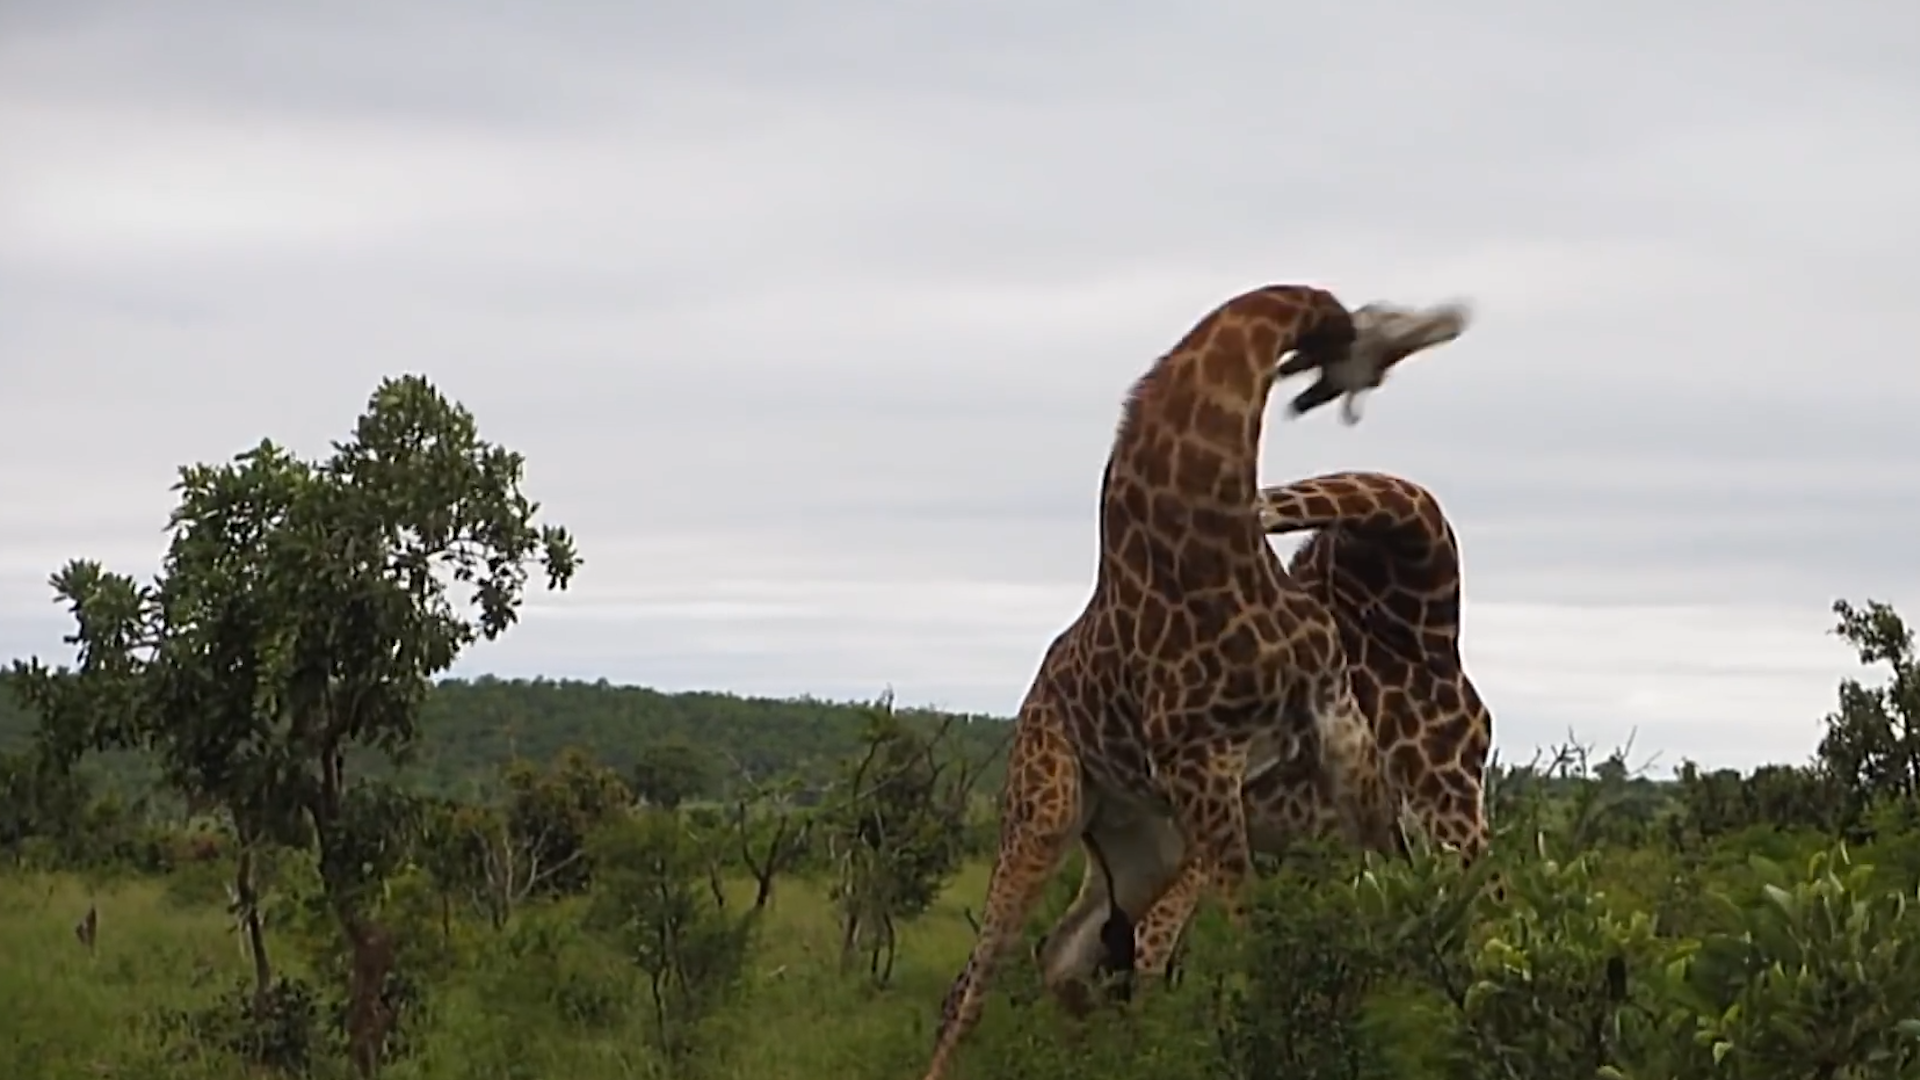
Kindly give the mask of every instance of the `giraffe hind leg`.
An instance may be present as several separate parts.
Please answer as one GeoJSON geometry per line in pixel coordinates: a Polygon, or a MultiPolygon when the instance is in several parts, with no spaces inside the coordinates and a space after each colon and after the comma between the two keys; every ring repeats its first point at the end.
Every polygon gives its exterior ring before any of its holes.
{"type": "Polygon", "coordinates": [[[1452,846],[1464,861],[1470,864],[1485,853],[1489,838],[1481,782],[1467,770],[1453,766],[1434,769],[1426,785],[1438,788],[1430,793],[1419,790],[1410,801],[1410,813],[1430,842],[1452,846]]]}
{"type": "Polygon", "coordinates": [[[1016,737],[1002,803],[1001,835],[974,950],[945,997],[932,1056],[924,1080],[945,1080],[959,1044],[979,1021],[993,974],[1016,941],[1049,880],[1083,826],[1083,796],[1077,759],[1064,739],[1035,723],[1016,737]]]}
{"type": "MultiPolygon", "coordinates": [[[[1430,841],[1452,846],[1464,864],[1471,865],[1486,855],[1490,845],[1490,829],[1485,810],[1483,776],[1470,767],[1457,764],[1435,770],[1441,780],[1440,792],[1434,797],[1414,799],[1411,809],[1430,841]]],[[[1508,890],[1503,875],[1495,872],[1486,883],[1487,894],[1497,903],[1504,902],[1508,890]]]]}

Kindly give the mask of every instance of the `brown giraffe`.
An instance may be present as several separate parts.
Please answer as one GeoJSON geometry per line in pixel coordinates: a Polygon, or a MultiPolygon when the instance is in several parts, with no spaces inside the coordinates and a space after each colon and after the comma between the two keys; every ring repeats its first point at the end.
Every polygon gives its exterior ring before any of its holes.
{"type": "MultiPolygon", "coordinates": [[[[1407,799],[1411,814],[1431,840],[1452,846],[1470,861],[1485,851],[1488,833],[1482,779],[1491,741],[1491,716],[1462,665],[1459,648],[1461,576],[1458,541],[1434,494],[1412,481],[1377,472],[1338,472],[1263,490],[1261,516],[1269,535],[1317,529],[1291,560],[1290,575],[1330,608],[1340,624],[1354,691],[1373,725],[1390,781],[1407,799]]],[[[1072,1012],[1089,1008],[1087,977],[1104,968],[1162,976],[1201,895],[1205,878],[1180,868],[1181,844],[1178,835],[1167,832],[1158,860],[1140,858],[1102,868],[1089,859],[1076,901],[1036,949],[1049,987],[1072,1012]],[[1105,941],[1109,894],[1118,890],[1124,903],[1168,889],[1137,924],[1132,941],[1105,941]]],[[[1279,854],[1293,837],[1333,833],[1341,820],[1310,758],[1298,756],[1250,780],[1242,793],[1251,842],[1256,851],[1279,854]]]]}
{"type": "MultiPolygon", "coordinates": [[[[1379,383],[1386,367],[1465,328],[1457,309],[1424,318],[1395,310],[1385,321],[1400,336],[1357,335],[1353,316],[1325,289],[1273,284],[1235,296],[1206,315],[1136,383],[1126,402],[1101,485],[1097,583],[1084,609],[1049,646],[1018,714],[1002,798],[1001,835],[975,948],[947,994],[926,1080],[944,1080],[957,1046],[978,1020],[991,977],[1076,837],[1107,862],[1158,855],[1170,833],[1237,922],[1239,886],[1252,868],[1241,791],[1245,779],[1301,752],[1311,753],[1346,832],[1357,844],[1393,845],[1397,819],[1367,719],[1349,682],[1339,626],[1322,602],[1293,582],[1266,540],[1257,504],[1257,461],[1267,396],[1277,376],[1321,369],[1321,380],[1292,403],[1296,414],[1379,383]]],[[[1145,912],[1157,896],[1121,897],[1111,920],[1130,943],[1129,912],[1145,912]]]]}

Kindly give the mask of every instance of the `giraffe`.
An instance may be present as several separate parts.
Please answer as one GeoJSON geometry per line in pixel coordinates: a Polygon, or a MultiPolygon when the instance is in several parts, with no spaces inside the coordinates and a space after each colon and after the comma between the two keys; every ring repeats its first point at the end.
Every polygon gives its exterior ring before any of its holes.
{"type": "MultiPolygon", "coordinates": [[[[992,976],[1076,836],[1105,868],[1123,877],[1132,862],[1159,863],[1173,844],[1239,921],[1239,887],[1252,869],[1241,785],[1286,758],[1309,752],[1345,833],[1358,844],[1392,846],[1398,821],[1367,718],[1350,685],[1340,627],[1322,602],[1293,581],[1267,542],[1257,505],[1257,462],[1266,399],[1277,377],[1320,369],[1321,380],[1292,403],[1296,414],[1379,383],[1385,369],[1417,350],[1456,337],[1465,324],[1457,310],[1393,325],[1400,336],[1358,335],[1353,315],[1327,290],[1301,285],[1269,285],[1231,297],[1203,317],[1132,386],[1113,442],[1101,485],[1098,566],[1093,592],[1080,614],[1049,644],[1017,715],[1002,797],[1000,839],[974,950],[945,997],[926,1080],[945,1080],[960,1042],[977,1023],[992,976]]],[[[1107,937],[1132,942],[1129,912],[1145,912],[1157,896],[1117,894],[1107,937]]]]}
{"type": "MultiPolygon", "coordinates": [[[[1322,475],[1263,490],[1260,514],[1268,535],[1317,529],[1289,562],[1291,576],[1330,608],[1339,622],[1356,698],[1371,718],[1388,779],[1408,800],[1410,813],[1432,841],[1452,845],[1468,861],[1484,853],[1488,840],[1482,780],[1491,743],[1491,715],[1463,667],[1459,650],[1460,562],[1456,536],[1436,497],[1424,486],[1387,473],[1346,471],[1322,475]]],[[[1071,1012],[1084,1013],[1090,1006],[1088,976],[1103,969],[1163,976],[1206,883],[1189,869],[1179,873],[1179,838],[1171,836],[1159,863],[1137,859],[1124,868],[1154,880],[1126,881],[1089,859],[1073,904],[1035,949],[1048,987],[1071,1012]],[[1148,895],[1164,887],[1165,891],[1135,927],[1132,940],[1106,940],[1109,895],[1148,895]]],[[[1242,793],[1251,842],[1257,851],[1279,854],[1293,837],[1326,834],[1338,828],[1338,814],[1310,759],[1299,756],[1249,780],[1242,793]]]]}

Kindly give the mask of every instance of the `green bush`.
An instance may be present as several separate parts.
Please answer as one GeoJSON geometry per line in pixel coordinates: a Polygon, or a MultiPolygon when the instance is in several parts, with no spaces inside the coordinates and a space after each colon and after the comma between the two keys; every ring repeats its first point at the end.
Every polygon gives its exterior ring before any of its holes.
{"type": "Polygon", "coordinates": [[[1913,893],[1877,884],[1873,868],[1851,862],[1844,845],[1813,852],[1797,873],[1761,856],[1750,856],[1742,874],[1693,880],[1710,923],[1693,935],[1663,933],[1657,909],[1616,902],[1600,851],[1556,859],[1543,838],[1532,851],[1504,848],[1469,872],[1447,859],[1422,855],[1407,863],[1373,860],[1356,872],[1284,870],[1258,889],[1244,940],[1223,942],[1218,926],[1203,929],[1195,967],[1212,967],[1219,1076],[1247,1077],[1292,1075],[1349,1078],[1433,1076],[1457,1080],[1578,1077],[1756,1080],[1795,1076],[1858,1080],[1920,1076],[1920,918],[1913,893]],[[1484,898],[1478,886],[1496,870],[1508,886],[1500,903],[1484,898]]]}
{"type": "Polygon", "coordinates": [[[709,859],[678,814],[653,809],[594,833],[589,843],[595,875],[587,922],[644,978],[652,1007],[654,1046],[676,1074],[696,1072],[697,1056],[720,1049],[715,1027],[724,1009],[739,998],[756,922],[753,916],[737,917],[726,911],[708,884],[709,859]]]}

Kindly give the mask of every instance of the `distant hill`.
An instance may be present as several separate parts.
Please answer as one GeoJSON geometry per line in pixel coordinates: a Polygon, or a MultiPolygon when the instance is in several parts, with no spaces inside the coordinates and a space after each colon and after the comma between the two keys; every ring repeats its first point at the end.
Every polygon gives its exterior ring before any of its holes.
{"type": "MultiPolygon", "coordinates": [[[[426,702],[421,740],[414,760],[399,775],[407,785],[428,791],[472,796],[494,787],[500,766],[517,756],[545,762],[566,747],[577,747],[626,776],[649,745],[680,740],[704,753],[723,782],[744,769],[759,778],[792,774],[822,782],[857,749],[866,718],[862,703],[744,697],[718,692],[667,693],[647,688],[599,682],[481,678],[439,682],[426,702]]],[[[973,760],[995,758],[980,780],[981,792],[997,791],[1003,782],[1008,723],[1004,718],[956,715],[949,731],[953,744],[973,760]]],[[[27,741],[36,721],[14,699],[7,674],[0,672],[0,751],[18,748],[27,741]]],[[[143,788],[156,774],[152,764],[136,755],[117,754],[95,761],[90,769],[118,786],[143,788]]],[[[900,710],[910,721],[929,728],[951,715],[927,710],[900,710]]],[[[391,775],[381,760],[364,755],[351,766],[367,775],[391,775]]],[[[1671,787],[1671,781],[1640,778],[1630,785],[1643,793],[1671,787]]]]}
{"type": "MultiPolygon", "coordinates": [[[[597,682],[482,678],[439,682],[426,702],[417,756],[401,775],[422,789],[448,792],[488,788],[501,765],[516,755],[544,762],[565,747],[578,747],[626,775],[648,745],[681,740],[708,755],[723,778],[743,768],[760,777],[792,773],[824,779],[837,764],[856,751],[865,721],[864,705],[801,698],[793,700],[750,698],[715,692],[666,693],[646,688],[597,682]]],[[[949,732],[954,744],[975,760],[994,754],[1003,758],[1007,724],[1002,718],[957,715],[949,732]]],[[[16,749],[28,740],[37,720],[14,699],[7,675],[0,674],[0,750],[16,749]]],[[[932,726],[948,715],[925,710],[900,710],[915,723],[932,726]]],[[[136,764],[117,760],[110,770],[120,780],[148,772],[136,764]]],[[[998,790],[1003,772],[998,760],[981,781],[983,790],[998,790]]]]}

